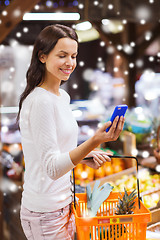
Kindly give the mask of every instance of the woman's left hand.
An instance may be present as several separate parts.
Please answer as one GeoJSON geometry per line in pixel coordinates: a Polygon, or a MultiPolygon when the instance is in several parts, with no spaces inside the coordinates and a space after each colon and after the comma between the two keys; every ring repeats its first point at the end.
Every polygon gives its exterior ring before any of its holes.
{"type": "Polygon", "coordinates": [[[111,151],[106,152],[99,150],[95,151],[91,151],[86,157],[86,158],[91,157],[91,159],[85,159],[87,160],[83,159],[81,162],[82,164],[86,164],[88,166],[92,168],[97,169],[102,166],[105,162],[110,162],[111,160],[109,156],[112,156],[113,155],[111,151]]]}

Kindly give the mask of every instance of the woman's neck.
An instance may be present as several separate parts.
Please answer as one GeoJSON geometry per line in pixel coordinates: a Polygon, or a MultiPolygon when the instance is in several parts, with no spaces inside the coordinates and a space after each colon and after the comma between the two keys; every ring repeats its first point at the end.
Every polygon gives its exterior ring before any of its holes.
{"type": "Polygon", "coordinates": [[[51,84],[44,82],[38,86],[42,88],[43,88],[48,91],[53,93],[58,96],[60,95],[59,90],[60,84],[54,84],[53,86],[53,83],[51,84]]]}

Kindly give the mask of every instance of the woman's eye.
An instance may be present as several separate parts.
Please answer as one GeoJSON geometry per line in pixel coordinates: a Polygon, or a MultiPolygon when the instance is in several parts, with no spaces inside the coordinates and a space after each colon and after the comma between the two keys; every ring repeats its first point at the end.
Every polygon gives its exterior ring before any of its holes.
{"type": "MultiPolygon", "coordinates": [[[[61,58],[65,58],[67,56],[63,55],[58,56],[61,58]]],[[[73,59],[74,59],[77,57],[75,56],[70,57],[73,59]]]]}

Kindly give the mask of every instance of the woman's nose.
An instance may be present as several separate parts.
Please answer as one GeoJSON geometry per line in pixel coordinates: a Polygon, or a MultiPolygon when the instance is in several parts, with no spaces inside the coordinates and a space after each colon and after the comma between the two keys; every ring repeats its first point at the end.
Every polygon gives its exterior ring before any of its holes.
{"type": "Polygon", "coordinates": [[[73,59],[71,58],[67,58],[66,63],[67,66],[73,66],[73,59]]]}

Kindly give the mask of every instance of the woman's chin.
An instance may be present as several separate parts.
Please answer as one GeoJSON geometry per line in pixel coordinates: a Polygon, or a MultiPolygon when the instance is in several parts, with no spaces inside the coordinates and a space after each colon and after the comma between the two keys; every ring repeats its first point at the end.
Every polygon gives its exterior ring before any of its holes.
{"type": "Polygon", "coordinates": [[[68,76],[64,77],[63,77],[62,81],[67,81],[68,80],[70,76],[66,77],[68,76]]]}

